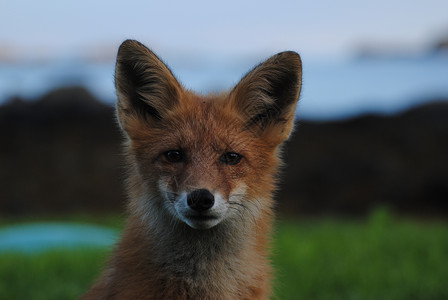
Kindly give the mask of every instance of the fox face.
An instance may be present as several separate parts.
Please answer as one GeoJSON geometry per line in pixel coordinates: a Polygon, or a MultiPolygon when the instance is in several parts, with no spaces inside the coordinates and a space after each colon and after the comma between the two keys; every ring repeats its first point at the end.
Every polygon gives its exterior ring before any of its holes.
{"type": "Polygon", "coordinates": [[[119,123],[127,139],[127,152],[131,171],[129,183],[131,195],[131,211],[140,213],[142,217],[151,215],[149,222],[164,220],[169,223],[184,224],[194,229],[209,229],[224,223],[247,217],[257,219],[266,211],[270,211],[276,175],[279,164],[279,146],[290,136],[301,85],[301,59],[295,52],[282,52],[272,57],[252,70],[229,92],[217,95],[199,95],[183,88],[166,65],[150,50],[136,41],[125,41],[120,48],[116,65],[117,113],[119,123]]]}

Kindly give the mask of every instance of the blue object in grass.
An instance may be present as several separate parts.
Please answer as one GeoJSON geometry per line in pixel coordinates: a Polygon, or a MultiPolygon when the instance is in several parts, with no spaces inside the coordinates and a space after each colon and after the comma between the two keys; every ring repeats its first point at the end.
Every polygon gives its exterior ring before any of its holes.
{"type": "Polygon", "coordinates": [[[42,252],[48,250],[64,248],[71,249],[78,247],[110,247],[115,243],[118,231],[109,228],[92,225],[71,223],[52,223],[33,223],[10,226],[0,228],[0,252],[20,252],[31,253],[42,252]]]}

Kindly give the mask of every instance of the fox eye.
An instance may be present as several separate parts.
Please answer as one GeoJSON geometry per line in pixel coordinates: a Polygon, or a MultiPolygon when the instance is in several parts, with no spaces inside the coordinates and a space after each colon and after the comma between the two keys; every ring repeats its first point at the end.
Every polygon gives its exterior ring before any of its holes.
{"type": "Polygon", "coordinates": [[[233,152],[227,152],[220,157],[220,161],[226,164],[231,165],[235,165],[239,163],[242,157],[240,154],[233,152]]]}
{"type": "Polygon", "coordinates": [[[164,155],[167,161],[173,163],[175,163],[183,161],[183,157],[184,159],[182,152],[178,150],[170,150],[166,152],[165,151],[164,155]]]}

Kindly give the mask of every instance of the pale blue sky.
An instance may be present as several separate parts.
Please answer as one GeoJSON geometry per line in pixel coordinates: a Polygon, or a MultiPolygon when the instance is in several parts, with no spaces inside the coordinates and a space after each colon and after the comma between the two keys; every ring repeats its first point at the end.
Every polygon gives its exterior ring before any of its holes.
{"type": "Polygon", "coordinates": [[[202,0],[180,1],[105,1],[80,0],[74,1],[46,0],[35,1],[19,0],[1,0],[0,5],[0,50],[11,49],[17,54],[26,56],[57,55],[76,52],[97,45],[117,46],[125,38],[139,39],[157,51],[184,51],[188,53],[239,54],[270,53],[291,48],[309,57],[338,56],[352,53],[359,45],[374,44],[421,49],[448,32],[448,0],[381,0],[371,1],[349,0],[277,1],[259,0],[244,1],[240,0],[212,1],[202,0]]]}

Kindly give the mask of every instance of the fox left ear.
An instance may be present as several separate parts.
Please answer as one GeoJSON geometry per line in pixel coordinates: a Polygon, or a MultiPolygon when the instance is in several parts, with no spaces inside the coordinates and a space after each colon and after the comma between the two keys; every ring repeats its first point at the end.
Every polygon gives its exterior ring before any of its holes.
{"type": "Polygon", "coordinates": [[[119,122],[122,128],[129,134],[132,132],[137,132],[136,127],[143,122],[151,124],[164,118],[169,111],[178,104],[179,95],[183,89],[170,70],[154,53],[142,44],[134,40],[127,40],[121,44],[118,52],[115,73],[115,82],[118,99],[117,106],[117,113],[119,122]]]}
{"type": "Polygon", "coordinates": [[[230,103],[240,114],[243,118],[247,128],[255,131],[269,139],[274,143],[278,144],[287,139],[291,133],[294,121],[296,105],[300,94],[301,86],[302,69],[300,56],[295,52],[291,51],[287,51],[276,54],[256,67],[246,75],[242,79],[230,93],[230,103]]]}

